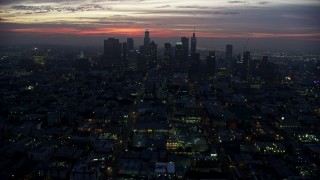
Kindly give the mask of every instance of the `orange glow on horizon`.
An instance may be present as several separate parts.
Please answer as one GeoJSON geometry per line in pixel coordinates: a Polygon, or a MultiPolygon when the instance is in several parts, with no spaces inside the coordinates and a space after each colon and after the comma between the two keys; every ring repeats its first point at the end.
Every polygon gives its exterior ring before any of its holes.
{"type": "MultiPolygon", "coordinates": [[[[21,28],[17,29],[8,29],[7,31],[22,33],[37,33],[42,34],[63,35],[63,34],[70,35],[115,35],[126,36],[139,37],[144,36],[144,33],[145,29],[143,28],[103,28],[87,29],[65,28],[54,28],[56,29],[48,28],[21,28]]],[[[174,37],[174,36],[179,33],[173,30],[159,29],[152,29],[151,33],[153,37],[174,37]]]]}
{"type": "MultiPolygon", "coordinates": [[[[5,29],[10,32],[25,33],[35,33],[53,35],[90,35],[94,36],[107,35],[122,36],[139,37],[143,37],[145,29],[143,28],[126,28],[119,27],[115,28],[103,28],[87,29],[65,28],[31,28],[9,29],[5,29]]],[[[197,37],[218,38],[294,38],[298,39],[311,40],[315,41],[320,40],[320,33],[298,34],[286,34],[264,33],[242,33],[237,34],[227,33],[203,32],[196,32],[197,37]]],[[[163,38],[168,37],[187,36],[191,36],[191,33],[189,32],[178,30],[174,30],[155,28],[151,28],[150,31],[152,37],[158,37],[163,38]]]]}

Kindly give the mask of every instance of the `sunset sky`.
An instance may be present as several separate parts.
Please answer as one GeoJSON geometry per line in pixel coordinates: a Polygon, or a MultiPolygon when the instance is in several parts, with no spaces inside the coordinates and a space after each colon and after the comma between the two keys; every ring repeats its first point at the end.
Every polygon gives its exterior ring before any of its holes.
{"type": "MultiPolygon", "coordinates": [[[[317,45],[320,41],[320,0],[201,0],[85,0],[81,1],[77,0],[0,0],[0,30],[2,43],[17,43],[30,40],[34,43],[47,43],[67,39],[73,42],[91,38],[96,40],[101,37],[117,37],[121,38],[128,37],[142,37],[144,29],[151,29],[151,38],[160,39],[165,37],[173,39],[182,36],[191,36],[194,26],[196,26],[197,36],[203,39],[220,39],[232,40],[249,38],[261,42],[265,40],[274,42],[278,39],[301,43],[301,45],[317,45]],[[40,38],[34,40],[35,36],[40,38]]],[[[204,42],[202,46],[208,46],[204,42]]]]}

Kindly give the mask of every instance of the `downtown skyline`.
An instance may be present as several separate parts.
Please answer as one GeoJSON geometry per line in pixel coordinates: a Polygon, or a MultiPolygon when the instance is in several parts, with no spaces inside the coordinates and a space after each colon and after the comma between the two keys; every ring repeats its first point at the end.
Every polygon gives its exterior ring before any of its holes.
{"type": "Polygon", "coordinates": [[[194,179],[317,179],[320,174],[320,0],[170,0],[0,0],[0,177],[5,180],[26,179],[96,180],[107,179],[173,180],[194,179]]]}
{"type": "Polygon", "coordinates": [[[213,46],[210,40],[214,39],[223,44],[239,42],[239,46],[243,46],[246,39],[251,38],[250,43],[254,47],[258,44],[266,46],[272,46],[276,44],[281,47],[289,45],[288,49],[305,48],[312,48],[317,51],[316,45],[320,43],[319,1],[313,0],[303,1],[299,0],[283,1],[253,1],[249,0],[229,1],[218,0],[214,1],[202,0],[198,1],[192,0],[187,1],[151,0],[124,0],[120,1],[112,0],[107,1],[93,0],[80,1],[64,0],[25,1],[17,0],[11,1],[5,0],[0,2],[1,7],[0,14],[0,28],[2,44],[20,43],[38,37],[37,41],[31,43],[56,43],[64,39],[75,44],[84,40],[91,39],[93,45],[98,39],[110,37],[124,38],[128,37],[141,38],[145,29],[149,29],[151,33],[151,38],[159,39],[162,45],[161,39],[166,38],[168,42],[174,43],[179,36],[191,37],[195,25],[196,33],[199,38],[199,47],[208,47],[213,46]]]}

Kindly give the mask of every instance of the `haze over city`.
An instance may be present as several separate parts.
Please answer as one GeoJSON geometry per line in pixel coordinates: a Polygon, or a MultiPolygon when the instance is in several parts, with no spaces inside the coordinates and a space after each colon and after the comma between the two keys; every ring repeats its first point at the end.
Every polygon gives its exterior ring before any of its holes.
{"type": "Polygon", "coordinates": [[[312,0],[126,0],[0,0],[0,178],[6,180],[29,179],[90,180],[115,179],[120,180],[134,179],[143,180],[254,179],[258,180],[289,179],[316,179],[320,174],[320,0],[312,0]]]}
{"type": "Polygon", "coordinates": [[[262,0],[255,1],[251,0],[228,1],[220,0],[213,1],[203,0],[190,0],[186,1],[172,0],[111,0],[107,1],[95,0],[76,1],[72,0],[35,0],[31,1],[17,0],[1,0],[0,19],[1,44],[24,44],[28,43],[41,44],[86,45],[102,45],[101,40],[111,36],[123,39],[127,37],[134,37],[136,42],[141,44],[144,30],[149,29],[152,37],[160,44],[167,42],[175,43],[180,36],[191,36],[194,26],[196,26],[196,32],[199,39],[198,48],[223,48],[225,44],[230,43],[242,47],[245,43],[246,39],[250,39],[249,47],[265,50],[275,48],[287,50],[319,50],[320,34],[320,11],[320,4],[318,0],[292,0],[288,1],[262,0]]]}

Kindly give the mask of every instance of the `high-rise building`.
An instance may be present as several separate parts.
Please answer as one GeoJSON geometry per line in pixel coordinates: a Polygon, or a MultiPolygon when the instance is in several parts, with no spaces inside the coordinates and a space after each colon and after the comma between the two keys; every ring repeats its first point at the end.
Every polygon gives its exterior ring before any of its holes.
{"type": "Polygon", "coordinates": [[[127,38],[127,50],[128,60],[133,60],[135,58],[136,54],[134,47],[134,42],[133,38],[127,38]]]}
{"type": "Polygon", "coordinates": [[[250,56],[250,52],[249,51],[245,51],[243,54],[243,63],[247,68],[249,66],[250,56]]]}
{"type": "Polygon", "coordinates": [[[133,38],[127,38],[127,50],[129,51],[134,50],[134,42],[133,38]]]}
{"type": "Polygon", "coordinates": [[[206,59],[207,74],[209,77],[213,77],[215,75],[216,67],[216,58],[215,51],[209,51],[209,53],[206,59]]]}
{"type": "Polygon", "coordinates": [[[122,64],[123,62],[123,67],[126,68],[128,67],[128,46],[127,42],[123,42],[122,45],[122,62],[123,60],[122,64]]]}
{"type": "Polygon", "coordinates": [[[227,44],[226,47],[226,56],[225,60],[226,59],[225,63],[227,64],[225,66],[226,70],[226,74],[229,75],[232,73],[232,69],[234,65],[233,61],[232,63],[233,57],[232,55],[233,51],[233,46],[231,44],[227,44]]]}
{"type": "Polygon", "coordinates": [[[144,45],[140,45],[139,48],[139,53],[141,56],[145,54],[144,50],[145,51],[144,45]]]}
{"type": "Polygon", "coordinates": [[[202,62],[201,64],[200,57],[200,53],[191,53],[191,57],[190,66],[188,68],[188,73],[190,77],[193,81],[197,82],[203,79],[200,77],[204,77],[207,75],[202,73],[206,72],[207,71],[203,71],[202,62]]]}
{"type": "Polygon", "coordinates": [[[259,68],[259,74],[262,80],[268,80],[268,76],[270,76],[270,74],[268,73],[272,72],[270,66],[268,59],[268,56],[263,56],[262,59],[261,63],[258,68],[259,68]]]}
{"type": "Polygon", "coordinates": [[[158,61],[157,60],[157,44],[153,41],[151,41],[150,46],[150,56],[149,67],[156,67],[158,61]]]}
{"type": "Polygon", "coordinates": [[[121,63],[121,44],[119,43],[119,39],[113,38],[109,38],[106,40],[104,40],[104,54],[105,64],[109,66],[115,66],[120,67],[121,63]]]}
{"type": "Polygon", "coordinates": [[[171,64],[172,58],[172,45],[169,43],[165,43],[164,46],[164,64],[168,66],[172,65],[171,64]]]}
{"type": "Polygon", "coordinates": [[[139,52],[137,54],[138,57],[137,62],[137,69],[141,71],[145,71],[147,67],[147,62],[145,54],[145,49],[144,45],[141,45],[139,48],[139,52]]]}
{"type": "Polygon", "coordinates": [[[191,38],[191,55],[194,53],[196,53],[197,39],[195,35],[195,27],[194,29],[193,36],[191,38]]]}
{"type": "Polygon", "coordinates": [[[182,53],[183,61],[187,61],[188,60],[189,50],[189,39],[186,37],[181,37],[181,41],[183,49],[182,50],[183,52],[182,53]]]}
{"type": "Polygon", "coordinates": [[[200,53],[193,53],[192,52],[191,57],[192,62],[199,62],[200,60],[200,53]]]}
{"type": "Polygon", "coordinates": [[[175,58],[177,66],[181,66],[183,64],[184,58],[184,50],[182,42],[177,42],[175,48],[175,58]]]}
{"type": "Polygon", "coordinates": [[[148,59],[150,55],[150,34],[148,30],[145,31],[144,44],[144,54],[148,59]]]}
{"type": "Polygon", "coordinates": [[[250,60],[251,56],[249,51],[245,51],[243,54],[243,70],[242,74],[243,80],[244,80],[248,81],[249,79],[249,72],[250,60]]]}

